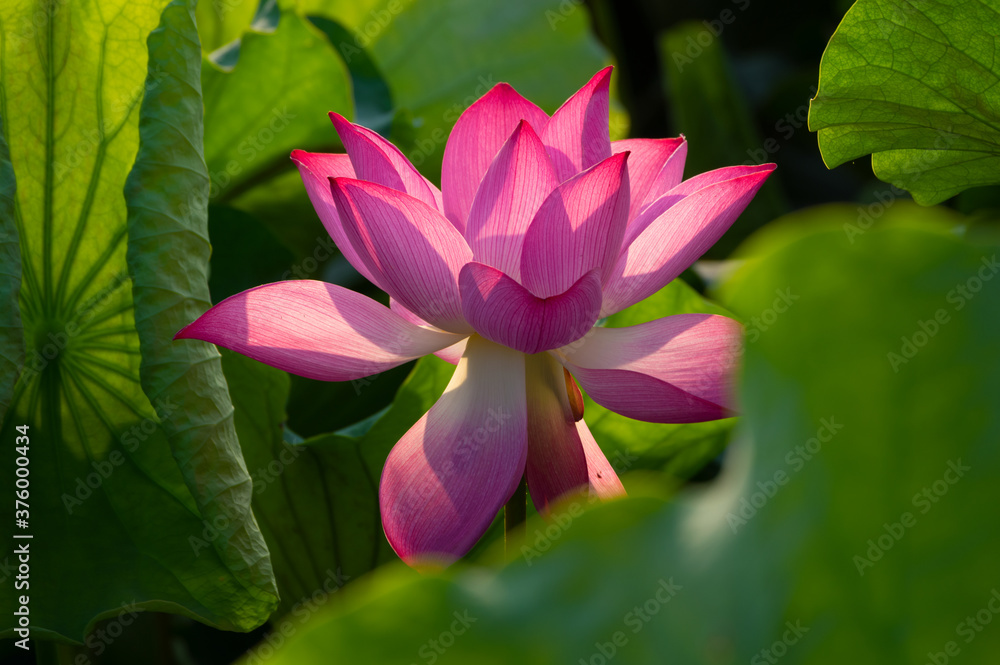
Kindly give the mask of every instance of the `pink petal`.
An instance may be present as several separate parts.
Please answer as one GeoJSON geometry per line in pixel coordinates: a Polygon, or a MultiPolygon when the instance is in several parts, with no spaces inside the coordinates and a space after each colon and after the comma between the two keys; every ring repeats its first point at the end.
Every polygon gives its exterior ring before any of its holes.
{"type": "Polygon", "coordinates": [[[642,209],[637,217],[630,224],[623,244],[626,248],[654,221],[671,207],[692,194],[711,185],[747,176],[764,173],[769,174],[776,166],[772,164],[725,167],[706,172],[679,183],[664,193],[651,193],[649,202],[642,209]]]}
{"type": "Polygon", "coordinates": [[[436,327],[453,332],[468,333],[471,329],[463,318],[457,280],[460,268],[473,257],[462,235],[436,210],[409,195],[371,182],[341,178],[330,181],[332,194],[344,224],[345,232],[363,262],[376,277],[380,286],[409,310],[436,327]]]}
{"type": "Polygon", "coordinates": [[[547,513],[554,502],[569,493],[590,490],[602,498],[625,494],[620,483],[583,421],[575,422],[568,398],[563,368],[548,354],[540,354],[526,358],[526,375],[528,414],[528,452],[526,470],[527,483],[532,500],[540,512],[547,513]]]}
{"type": "Polygon", "coordinates": [[[311,153],[295,149],[291,154],[291,159],[296,163],[312,204],[329,234],[341,252],[351,265],[372,283],[381,288],[375,276],[367,267],[353,247],[345,234],[340,216],[333,201],[329,183],[330,178],[345,177],[354,178],[355,174],[347,154],[311,153]]]}
{"type": "Polygon", "coordinates": [[[548,122],[548,115],[535,105],[522,97],[508,84],[501,82],[462,113],[451,132],[445,148],[442,169],[442,185],[445,214],[459,230],[464,231],[472,204],[482,179],[497,153],[520,122],[525,120],[537,131],[541,131],[548,122]]]}
{"type": "Polygon", "coordinates": [[[558,358],[573,374],[590,397],[603,406],[627,417],[651,422],[684,423],[713,420],[732,416],[732,384],[742,342],[742,327],[737,322],[723,316],[703,314],[680,314],[625,328],[595,328],[583,339],[558,351],[558,358]]]}
{"type": "Polygon", "coordinates": [[[448,565],[466,553],[485,531],[501,507],[515,491],[524,470],[527,448],[524,355],[474,336],[442,397],[403,437],[390,452],[382,474],[379,495],[383,525],[388,542],[404,561],[416,567],[448,565]]]}
{"type": "Polygon", "coordinates": [[[470,211],[465,235],[473,252],[476,261],[495,267],[517,280],[520,274],[522,245],[525,233],[542,204],[558,184],[555,174],[544,147],[530,125],[522,120],[504,144],[483,177],[470,211]]]}
{"type": "Polygon", "coordinates": [[[414,326],[370,298],[336,285],[310,280],[293,280],[263,285],[232,296],[214,306],[175,335],[175,339],[198,339],[222,346],[279,369],[309,378],[330,381],[352,380],[375,374],[456,343],[462,336],[414,326]]]}
{"type": "MultiPolygon", "coordinates": [[[[451,364],[457,365],[465,351],[468,338],[464,338],[454,344],[438,351],[434,351],[434,355],[451,364]]],[[[438,329],[425,321],[415,314],[407,309],[394,299],[390,298],[390,310],[411,323],[415,325],[430,328],[437,331],[438,329]]]]}
{"type": "Polygon", "coordinates": [[[590,493],[599,499],[606,500],[625,496],[626,492],[615,470],[594,438],[584,420],[580,420],[576,424],[577,431],[581,441],[587,461],[590,493]]]}
{"type": "Polygon", "coordinates": [[[467,337],[452,345],[443,349],[434,352],[434,355],[447,362],[454,365],[458,365],[466,350],[469,338],[467,337]]]}
{"type": "Polygon", "coordinates": [[[561,182],[584,170],[611,156],[611,147],[609,125],[609,89],[612,67],[606,67],[597,74],[555,112],[543,130],[541,136],[561,182]]]}
{"type": "Polygon", "coordinates": [[[550,297],[565,291],[586,273],[598,268],[602,279],[609,277],[619,255],[628,219],[630,183],[626,164],[629,152],[611,157],[565,182],[545,200],[531,224],[524,239],[521,261],[521,283],[538,297],[550,297]]]}
{"type": "Polygon", "coordinates": [[[432,183],[422,176],[403,154],[391,143],[375,132],[363,126],[352,123],[338,113],[330,112],[330,117],[349,155],[356,175],[348,176],[377,183],[406,193],[420,200],[439,211],[442,209],[441,193],[432,183]]]}
{"type": "Polygon", "coordinates": [[[629,221],[633,220],[642,208],[651,201],[656,187],[662,187],[670,183],[665,192],[681,182],[687,149],[687,142],[683,137],[659,139],[628,139],[611,142],[613,155],[630,151],[628,166],[631,200],[629,214],[629,221]]]}
{"type": "Polygon", "coordinates": [[[710,248],[723,234],[743,211],[776,166],[770,164],[759,167],[737,167],[737,177],[713,183],[675,201],[671,200],[674,192],[685,187],[684,183],[646,208],[627,228],[623,251],[604,286],[603,316],[609,315],[640,301],[651,295],[675,278],[710,248]],[[635,228],[643,229],[635,238],[635,228]]]}
{"type": "Polygon", "coordinates": [[[463,267],[459,278],[463,310],[467,320],[480,335],[497,343],[531,354],[565,345],[583,336],[596,322],[601,300],[600,278],[597,270],[589,272],[562,294],[544,299],[533,295],[517,282],[495,268],[476,262],[470,262],[463,267]]]}

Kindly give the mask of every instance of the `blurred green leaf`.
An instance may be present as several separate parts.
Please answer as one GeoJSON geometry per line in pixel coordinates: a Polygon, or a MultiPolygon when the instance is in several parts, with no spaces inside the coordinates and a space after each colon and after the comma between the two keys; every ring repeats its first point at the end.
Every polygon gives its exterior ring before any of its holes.
{"type": "Polygon", "coordinates": [[[351,48],[366,48],[389,85],[396,108],[407,110],[412,124],[409,132],[394,131],[392,138],[413,163],[432,180],[439,181],[441,162],[448,134],[461,112],[496,84],[505,81],[548,112],[552,112],[607,62],[607,55],[589,31],[587,12],[583,6],[554,0],[520,0],[474,3],[461,0],[445,0],[433,3],[392,0],[352,7],[341,0],[312,0],[304,8],[309,14],[330,17],[354,32],[354,40],[339,47],[342,53],[351,48]]]}
{"type": "Polygon", "coordinates": [[[391,125],[394,109],[389,86],[366,50],[353,45],[355,38],[345,27],[335,21],[321,16],[311,17],[312,23],[323,32],[338,51],[348,68],[351,77],[356,122],[387,136],[391,125]]]}
{"type": "Polygon", "coordinates": [[[976,0],[859,0],[847,13],[827,47],[821,63],[819,88],[809,112],[809,128],[817,133],[824,162],[831,168],[872,152],[874,173],[881,179],[910,192],[917,202],[927,205],[938,203],[970,187],[1000,183],[1000,66],[995,59],[996,37],[1000,29],[997,3],[976,0]]]}
{"type": "MultiPolygon", "coordinates": [[[[11,399],[16,381],[24,363],[24,348],[23,327],[17,302],[21,283],[21,264],[16,212],[16,178],[3,132],[3,124],[7,109],[5,105],[0,107],[0,267],[0,302],[4,303],[0,320],[0,424],[2,424],[11,399]]],[[[2,53],[0,53],[0,68],[3,64],[2,53]]],[[[4,94],[0,99],[1,104],[7,98],[4,94]]],[[[0,69],[0,79],[4,70],[0,69]]]]}
{"type": "Polygon", "coordinates": [[[415,576],[401,567],[385,570],[353,588],[279,649],[270,663],[372,662],[501,663],[674,663],[685,664],[757,662],[912,664],[958,648],[964,662],[988,662],[1000,646],[1000,632],[973,629],[969,620],[985,623],[1000,582],[995,563],[1000,533],[988,527],[998,498],[1000,415],[994,406],[1000,390],[1000,352],[993,338],[1000,320],[1000,291],[996,287],[998,247],[977,247],[949,233],[956,217],[899,203],[879,225],[851,244],[842,227],[857,211],[845,206],[805,210],[758,236],[747,251],[748,263],[724,289],[727,304],[750,319],[775,310],[757,343],[748,346],[741,392],[746,415],[742,434],[719,481],[668,506],[650,499],[626,499],[583,510],[585,498],[563,505],[548,523],[528,523],[522,558],[497,573],[461,566],[442,576],[415,576]],[[917,351],[896,373],[886,355],[899,350],[904,337],[914,341],[917,351]],[[924,340],[915,335],[941,308],[951,317],[924,340]],[[798,298],[778,312],[775,293],[791,286],[798,298]],[[871,557],[873,566],[858,568],[857,557],[871,557]],[[973,295],[957,304],[960,286],[973,295]]]}
{"type": "MultiPolygon", "coordinates": [[[[771,155],[778,149],[769,142],[777,141],[772,137],[763,143],[755,129],[747,104],[734,76],[722,43],[702,22],[680,24],[665,33],[660,40],[660,57],[676,132],[685,135],[691,145],[684,168],[687,177],[719,168],[743,164],[762,164],[772,161],[771,155]]],[[[707,256],[721,258],[728,256],[738,244],[755,230],[787,211],[778,180],[772,178],[762,189],[719,242],[709,250],[707,256]]]]}
{"type": "MultiPolygon", "coordinates": [[[[27,344],[26,364],[0,432],[1,440],[14,442],[15,426],[27,425],[30,438],[30,543],[34,570],[46,572],[31,579],[31,636],[80,640],[97,619],[143,609],[176,612],[228,630],[248,630],[264,620],[276,601],[262,539],[252,537],[248,477],[236,450],[222,376],[204,353],[178,357],[162,350],[176,330],[160,318],[174,320],[185,296],[204,291],[205,273],[192,269],[205,252],[203,208],[184,209],[194,191],[172,196],[174,183],[192,184],[205,173],[196,147],[200,144],[199,53],[192,6],[176,1],[160,16],[165,4],[103,3],[98,7],[65,4],[37,27],[37,3],[16,2],[0,5],[2,87],[0,101],[11,162],[17,166],[16,222],[20,236],[23,277],[19,303],[27,344]],[[150,261],[175,250],[177,265],[151,277],[141,255],[126,257],[126,241],[145,242],[153,232],[140,218],[129,220],[122,191],[141,144],[139,173],[147,174],[152,161],[163,165],[156,185],[136,195],[151,207],[137,216],[171,214],[170,241],[186,240],[171,250],[166,244],[150,261]],[[227,536],[197,550],[191,543],[223,510],[232,513],[222,531],[227,536]],[[193,257],[182,256],[190,244],[176,223],[195,225],[203,224],[193,257]],[[177,393],[160,383],[159,371],[185,377],[177,393]],[[144,393],[139,380],[153,390],[154,402],[144,393]]],[[[15,594],[5,594],[3,636],[12,635],[15,594]]],[[[14,478],[14,455],[1,457],[0,474],[14,478]]],[[[15,540],[0,545],[0,560],[15,561],[15,540]]],[[[13,525],[13,502],[4,503],[0,518],[13,525]]]]}
{"type": "MultiPolygon", "coordinates": [[[[202,80],[205,104],[205,156],[212,182],[212,203],[222,203],[257,185],[295,169],[288,155],[295,148],[314,151],[334,151],[340,146],[328,116],[329,111],[335,111],[349,118],[353,117],[350,79],[346,67],[325,36],[303,18],[293,13],[283,12],[274,33],[245,32],[242,38],[237,63],[231,71],[224,71],[206,57],[203,64],[202,80]]],[[[274,223],[279,234],[283,225],[296,221],[286,218],[274,223]]]]}
{"type": "MultiPolygon", "coordinates": [[[[622,416],[599,405],[585,395],[585,419],[595,438],[618,473],[638,469],[655,469],[665,471],[672,479],[685,480],[702,468],[725,448],[729,432],[737,420],[731,419],[689,424],[661,424],[638,421],[622,416]]],[[[609,317],[604,324],[609,327],[628,327],[674,314],[689,313],[719,314],[732,317],[731,313],[701,296],[681,279],[676,279],[649,298],[609,317]]]]}
{"type": "Polygon", "coordinates": [[[243,32],[249,27],[257,11],[259,0],[201,0],[198,4],[196,10],[197,26],[202,48],[205,53],[210,53],[240,37],[243,32]]]}
{"type": "Polygon", "coordinates": [[[1000,468],[997,447],[1000,431],[996,400],[1000,392],[1000,350],[992,339],[1000,319],[998,247],[964,242],[954,234],[966,220],[946,210],[898,202],[861,237],[847,230],[858,218],[854,206],[829,206],[793,214],[746,248],[750,260],[725,289],[723,300],[741,314],[770,323],[747,352],[743,398],[746,419],[760,451],[759,483],[773,482],[781,470],[792,480],[761,512],[810,523],[794,566],[793,591],[783,618],[813,627],[803,660],[818,663],[921,663],[953,640],[967,662],[987,662],[1000,646],[1000,633],[981,634],[971,643],[961,623],[986,605],[1000,581],[995,564],[1000,532],[984,528],[999,495],[993,479],[1000,468]],[[783,314],[781,294],[790,291],[797,297],[783,314]]]}

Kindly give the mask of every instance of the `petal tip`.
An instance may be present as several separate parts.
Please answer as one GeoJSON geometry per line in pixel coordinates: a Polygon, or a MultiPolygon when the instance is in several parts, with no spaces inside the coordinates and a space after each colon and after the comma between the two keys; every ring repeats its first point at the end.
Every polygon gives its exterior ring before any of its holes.
{"type": "Polygon", "coordinates": [[[185,339],[196,339],[191,333],[192,329],[197,322],[197,318],[195,321],[185,326],[176,333],[175,334],[172,339],[174,341],[185,339]]]}

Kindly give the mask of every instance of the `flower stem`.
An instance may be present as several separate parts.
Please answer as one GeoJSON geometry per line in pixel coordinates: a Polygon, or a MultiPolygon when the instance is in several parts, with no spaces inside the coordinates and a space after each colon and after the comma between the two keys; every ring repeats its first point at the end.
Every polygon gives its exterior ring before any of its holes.
{"type": "Polygon", "coordinates": [[[524,524],[526,517],[526,505],[527,497],[525,477],[522,475],[519,485],[504,507],[505,554],[508,561],[512,560],[516,554],[513,541],[514,531],[518,529],[524,524]]]}

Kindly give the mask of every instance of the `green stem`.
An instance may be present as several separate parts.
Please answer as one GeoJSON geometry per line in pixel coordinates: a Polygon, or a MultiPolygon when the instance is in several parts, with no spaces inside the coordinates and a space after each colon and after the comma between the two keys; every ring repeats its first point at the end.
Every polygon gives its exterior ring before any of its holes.
{"type": "Polygon", "coordinates": [[[515,530],[519,530],[526,520],[526,507],[527,497],[525,477],[523,475],[517,489],[504,507],[505,554],[508,561],[512,560],[515,556],[513,537],[515,530]]]}

